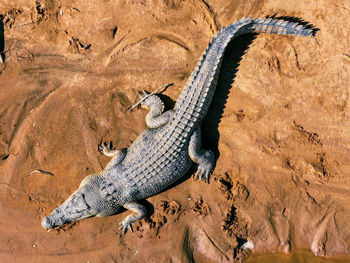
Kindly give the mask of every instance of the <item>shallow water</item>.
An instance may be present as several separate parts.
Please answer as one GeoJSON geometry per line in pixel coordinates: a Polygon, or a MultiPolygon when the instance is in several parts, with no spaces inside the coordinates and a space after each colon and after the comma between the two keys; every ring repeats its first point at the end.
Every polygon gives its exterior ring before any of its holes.
{"type": "Polygon", "coordinates": [[[251,254],[245,262],[248,263],[255,263],[259,262],[270,263],[334,263],[345,263],[350,262],[350,256],[334,257],[327,257],[315,256],[311,251],[307,250],[297,250],[292,253],[288,255],[288,254],[279,253],[267,254],[251,254]]]}

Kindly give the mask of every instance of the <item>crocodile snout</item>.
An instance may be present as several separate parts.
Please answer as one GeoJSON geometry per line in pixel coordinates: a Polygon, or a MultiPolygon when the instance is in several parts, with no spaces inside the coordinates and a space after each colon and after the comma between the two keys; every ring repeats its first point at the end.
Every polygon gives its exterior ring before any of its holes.
{"type": "Polygon", "coordinates": [[[49,229],[54,227],[52,220],[48,217],[50,216],[47,216],[43,218],[41,222],[41,226],[44,228],[49,229]]]}

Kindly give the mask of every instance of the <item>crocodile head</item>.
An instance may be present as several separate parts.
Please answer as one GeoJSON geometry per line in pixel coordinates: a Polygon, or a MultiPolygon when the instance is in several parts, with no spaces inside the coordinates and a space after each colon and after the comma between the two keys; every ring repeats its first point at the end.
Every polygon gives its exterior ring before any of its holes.
{"type": "Polygon", "coordinates": [[[79,220],[90,217],[96,216],[98,217],[112,215],[117,213],[120,207],[120,206],[115,199],[109,200],[101,196],[100,190],[100,186],[103,180],[104,180],[102,176],[98,175],[90,175],[85,178],[81,183],[78,189],[65,201],[58,207],[52,211],[50,215],[43,218],[41,224],[43,228],[50,229],[70,222],[79,220]]]}

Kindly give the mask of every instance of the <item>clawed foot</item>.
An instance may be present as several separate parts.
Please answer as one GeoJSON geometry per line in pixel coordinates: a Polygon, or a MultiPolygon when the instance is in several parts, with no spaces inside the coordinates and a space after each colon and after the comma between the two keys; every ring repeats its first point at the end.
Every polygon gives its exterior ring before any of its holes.
{"type": "Polygon", "coordinates": [[[209,183],[209,178],[212,171],[212,167],[209,166],[211,165],[205,164],[200,164],[194,176],[197,177],[198,175],[200,180],[204,180],[205,182],[209,183]]]}
{"type": "Polygon", "coordinates": [[[123,207],[132,211],[133,213],[127,216],[120,224],[121,225],[120,230],[123,229],[123,231],[124,235],[127,231],[128,228],[131,232],[133,232],[132,225],[135,222],[144,218],[147,214],[147,210],[145,206],[140,204],[136,202],[131,202],[123,205],[123,207]]]}
{"type": "Polygon", "coordinates": [[[116,151],[116,150],[113,146],[113,144],[111,140],[109,144],[105,142],[101,143],[98,147],[98,150],[102,153],[107,156],[113,156],[116,151]]]}
{"type": "Polygon", "coordinates": [[[119,229],[119,230],[123,230],[123,234],[126,234],[128,228],[131,232],[133,232],[132,223],[130,222],[128,222],[124,220],[118,224],[121,225],[119,229]]]}
{"type": "Polygon", "coordinates": [[[211,173],[213,172],[214,168],[215,161],[214,160],[214,154],[212,151],[208,150],[204,155],[204,157],[205,161],[199,164],[198,167],[198,168],[194,176],[197,177],[198,175],[200,180],[204,180],[205,182],[209,183],[209,178],[211,173]]]}

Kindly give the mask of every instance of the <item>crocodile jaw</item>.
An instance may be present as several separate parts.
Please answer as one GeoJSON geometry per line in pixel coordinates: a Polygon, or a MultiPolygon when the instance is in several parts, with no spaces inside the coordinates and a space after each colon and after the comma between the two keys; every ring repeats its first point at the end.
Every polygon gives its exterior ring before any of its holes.
{"type": "Polygon", "coordinates": [[[85,196],[84,189],[79,189],[71,195],[62,205],[52,211],[50,215],[43,218],[41,224],[43,228],[50,229],[70,222],[75,221],[89,217],[94,216],[97,214],[89,205],[86,200],[85,196]]]}

